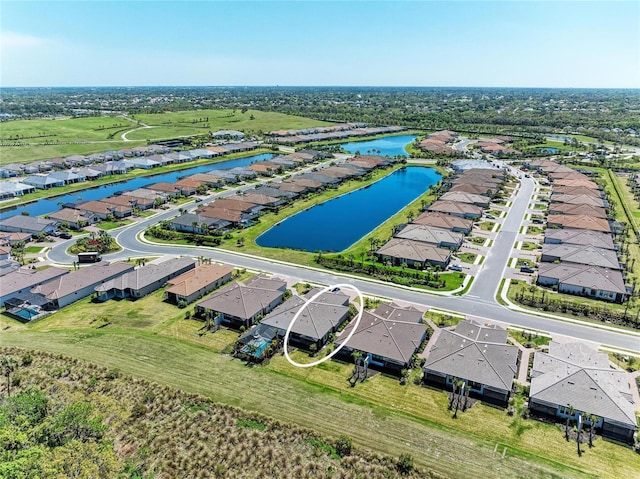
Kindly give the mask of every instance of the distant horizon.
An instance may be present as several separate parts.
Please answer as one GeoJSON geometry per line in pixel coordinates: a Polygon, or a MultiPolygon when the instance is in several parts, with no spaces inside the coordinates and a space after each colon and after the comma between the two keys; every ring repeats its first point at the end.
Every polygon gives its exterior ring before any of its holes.
{"type": "Polygon", "coordinates": [[[414,88],[418,85],[470,88],[640,89],[640,1],[507,1],[476,0],[472,1],[272,1],[82,1],[4,0],[0,36],[0,63],[3,87],[47,88],[175,86],[252,85],[331,87],[369,85],[373,87],[414,88]]]}
{"type": "Polygon", "coordinates": [[[423,86],[415,85],[408,86],[404,85],[188,85],[80,85],[76,86],[68,85],[34,86],[0,86],[0,90],[19,89],[104,89],[167,88],[191,88],[196,89],[201,88],[206,89],[239,88],[268,88],[333,89],[359,88],[364,89],[464,89],[472,90],[495,89],[535,90],[637,90],[640,92],[640,87],[565,87],[561,86],[553,87],[527,86],[465,86],[455,85],[451,86],[439,85],[427,85],[423,86]]]}

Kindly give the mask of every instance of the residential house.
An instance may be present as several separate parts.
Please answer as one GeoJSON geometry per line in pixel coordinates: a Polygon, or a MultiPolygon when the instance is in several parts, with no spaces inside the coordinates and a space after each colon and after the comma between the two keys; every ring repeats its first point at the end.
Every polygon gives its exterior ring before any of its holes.
{"type": "Polygon", "coordinates": [[[558,186],[554,185],[553,190],[553,194],[563,195],[582,196],[580,195],[592,196],[601,198],[603,193],[602,190],[583,187],[578,187],[558,186]]]}
{"type": "Polygon", "coordinates": [[[178,197],[182,194],[180,189],[173,183],[163,182],[159,182],[148,186],[145,188],[152,190],[160,192],[167,196],[167,197],[172,198],[178,197]]]}
{"type": "Polygon", "coordinates": [[[273,197],[253,192],[254,190],[248,190],[248,192],[241,196],[239,198],[245,201],[259,205],[263,206],[266,209],[273,209],[284,205],[287,202],[283,199],[278,197],[273,197]]]}
{"type": "Polygon", "coordinates": [[[256,332],[264,330],[265,328],[275,330],[275,334],[282,340],[294,316],[302,309],[291,330],[289,338],[289,344],[294,347],[301,347],[307,350],[314,348],[319,351],[327,342],[331,333],[335,334],[340,327],[349,317],[349,297],[342,292],[325,292],[311,303],[307,303],[319,290],[314,288],[302,297],[294,295],[285,302],[278,306],[261,320],[256,332]]]}
{"type": "Polygon", "coordinates": [[[28,185],[20,182],[14,181],[2,181],[0,184],[0,199],[11,198],[21,196],[25,194],[36,192],[36,188],[32,185],[28,185]]]}
{"type": "Polygon", "coordinates": [[[127,190],[126,195],[149,200],[163,204],[168,201],[168,196],[166,193],[146,188],[137,188],[139,189],[128,191],[127,190]]]}
{"type": "Polygon", "coordinates": [[[92,294],[95,288],[132,270],[133,266],[127,263],[112,263],[100,262],[80,269],[71,273],[57,277],[32,289],[30,293],[40,295],[46,298],[49,302],[52,309],[58,309],[77,301],[92,294]]]}
{"type": "Polygon", "coordinates": [[[410,239],[392,238],[375,252],[380,262],[391,261],[395,266],[404,263],[418,269],[426,269],[429,265],[439,267],[445,269],[451,258],[451,250],[443,248],[436,247],[431,244],[415,241],[410,239]]]}
{"type": "Polygon", "coordinates": [[[544,244],[572,244],[585,246],[590,245],[594,247],[615,250],[619,248],[613,242],[612,235],[608,233],[590,230],[567,228],[569,229],[547,229],[545,232],[544,244]]]}
{"type": "Polygon", "coordinates": [[[219,291],[213,293],[211,297],[197,304],[195,308],[196,315],[209,317],[216,324],[224,324],[236,328],[252,326],[258,320],[270,312],[283,301],[283,297],[286,290],[286,282],[276,278],[254,277],[243,283],[237,281],[219,291]]]}
{"type": "Polygon", "coordinates": [[[429,353],[423,369],[423,382],[450,390],[454,381],[461,380],[474,396],[501,406],[507,406],[514,380],[518,370],[519,352],[517,347],[507,344],[507,330],[493,325],[485,325],[472,320],[464,320],[459,322],[454,331],[442,329],[435,343],[430,346],[429,353]]]}
{"type": "Polygon", "coordinates": [[[470,233],[473,227],[473,221],[469,219],[464,219],[457,216],[435,212],[429,211],[422,213],[412,221],[412,223],[445,229],[455,232],[461,233],[466,235],[470,233]]]}
{"type": "Polygon", "coordinates": [[[607,233],[611,233],[611,229],[609,223],[606,219],[583,215],[550,215],[547,218],[548,227],[567,228],[598,231],[607,233]]]}
{"type": "Polygon", "coordinates": [[[56,171],[49,173],[49,177],[57,179],[62,181],[66,185],[86,181],[86,177],[72,170],[63,170],[59,171],[56,171]]]}
{"type": "Polygon", "coordinates": [[[211,231],[224,229],[232,225],[230,221],[214,218],[189,213],[178,215],[178,216],[170,220],[171,227],[178,231],[197,234],[207,234],[211,231]]]}
{"type": "Polygon", "coordinates": [[[440,196],[439,201],[447,201],[472,204],[483,208],[488,207],[491,199],[487,196],[469,193],[458,191],[449,191],[440,196]]]}
{"type": "Polygon", "coordinates": [[[418,224],[408,224],[394,234],[394,238],[407,239],[431,244],[439,248],[447,248],[455,251],[459,249],[462,244],[464,238],[463,234],[454,232],[447,229],[439,228],[418,224]]]}
{"type": "Polygon", "coordinates": [[[104,172],[93,167],[83,167],[71,171],[75,172],[79,177],[83,177],[87,180],[94,180],[102,176],[104,176],[104,172]]]}
{"type": "Polygon", "coordinates": [[[556,186],[579,187],[583,187],[592,189],[596,190],[599,189],[599,185],[591,180],[581,179],[560,179],[562,180],[557,180],[553,182],[554,189],[556,186]]]}
{"type": "Polygon", "coordinates": [[[602,197],[590,195],[580,195],[558,194],[552,194],[549,200],[553,203],[567,203],[577,205],[589,205],[595,207],[605,208],[608,207],[608,204],[602,197]]]}
{"type": "Polygon", "coordinates": [[[233,267],[225,264],[214,264],[203,263],[188,271],[168,281],[169,286],[165,292],[165,298],[170,302],[177,304],[181,302],[189,304],[202,297],[215,289],[228,282],[232,279],[233,267]]]}
{"type": "Polygon", "coordinates": [[[568,215],[582,215],[605,219],[608,217],[605,208],[584,204],[562,203],[551,203],[548,210],[549,214],[568,215]]]}
{"type": "Polygon", "coordinates": [[[299,196],[299,190],[304,190],[304,187],[294,187],[294,189],[298,191],[290,191],[285,188],[281,188],[282,183],[271,183],[270,186],[263,186],[256,188],[252,190],[245,190],[249,194],[251,193],[259,195],[264,195],[269,197],[280,198],[285,202],[287,202],[290,200],[299,196]]]}
{"type": "Polygon", "coordinates": [[[195,267],[195,263],[192,258],[185,257],[181,257],[168,260],[161,263],[150,263],[135,269],[131,268],[129,272],[110,281],[105,282],[95,288],[98,300],[103,301],[114,298],[125,299],[123,298],[137,299],[141,298],[155,291],[166,284],[167,281],[188,271],[195,267]]]}
{"type": "Polygon", "coordinates": [[[272,176],[276,174],[282,170],[284,166],[266,161],[261,161],[259,162],[255,162],[248,166],[248,168],[263,176],[272,176]]]}
{"type": "Polygon", "coordinates": [[[353,320],[340,335],[336,343],[336,348],[340,347],[354,330],[353,334],[340,351],[340,356],[348,361],[353,362],[352,355],[356,351],[361,353],[368,362],[369,366],[399,375],[403,369],[409,368],[414,354],[416,354],[426,338],[427,332],[427,325],[420,322],[421,316],[414,307],[404,308],[394,305],[393,308],[379,307],[372,312],[364,311],[357,329],[353,320]],[[406,316],[399,313],[406,312],[406,316]]]}
{"type": "Polygon", "coordinates": [[[124,206],[112,204],[102,200],[97,201],[93,200],[88,202],[80,203],[75,207],[79,210],[89,212],[95,215],[95,217],[101,220],[106,220],[111,215],[117,218],[121,218],[132,215],[133,209],[131,206],[124,206]]]}
{"type": "Polygon", "coordinates": [[[603,267],[611,269],[622,269],[617,255],[614,250],[599,248],[591,246],[564,244],[544,244],[542,250],[541,261],[546,262],[552,262],[561,261],[567,263],[573,263],[603,267]]]}
{"type": "Polygon", "coordinates": [[[186,177],[194,181],[200,181],[204,183],[207,187],[212,188],[217,188],[221,187],[225,184],[225,180],[221,177],[218,176],[211,172],[209,173],[199,173],[186,177]]]}
{"type": "Polygon", "coordinates": [[[460,192],[487,196],[491,197],[495,194],[495,190],[483,185],[464,183],[451,186],[448,191],[451,192],[460,192]]]}
{"type": "Polygon", "coordinates": [[[472,204],[438,200],[428,207],[428,211],[433,212],[446,214],[462,218],[469,219],[481,218],[482,214],[482,208],[472,204]]]}
{"type": "Polygon", "coordinates": [[[31,185],[38,189],[48,189],[61,186],[64,186],[64,181],[56,178],[49,175],[41,174],[37,174],[30,176],[26,177],[22,182],[26,184],[31,185]]]}
{"type": "Polygon", "coordinates": [[[611,369],[607,352],[600,352],[584,343],[562,343],[551,341],[548,352],[535,352],[531,377],[530,397],[528,407],[532,413],[564,421],[568,418],[574,423],[580,419],[584,423],[591,425],[588,414],[597,416],[597,421],[593,425],[603,436],[628,443],[632,443],[637,429],[637,422],[632,392],[627,373],[618,369],[611,369]]]}
{"type": "Polygon", "coordinates": [[[4,306],[6,301],[27,293],[34,288],[44,283],[63,275],[69,274],[69,270],[56,267],[52,267],[41,270],[36,270],[25,267],[11,273],[2,276],[2,288],[0,288],[0,306],[4,306]]]}
{"type": "Polygon", "coordinates": [[[248,215],[252,219],[258,217],[265,208],[264,206],[246,200],[241,196],[237,196],[237,197],[221,198],[215,200],[211,205],[216,208],[222,208],[242,212],[248,215]]]}
{"type": "Polygon", "coordinates": [[[63,208],[60,210],[46,215],[46,218],[53,220],[60,224],[65,224],[69,227],[78,230],[88,225],[95,223],[97,219],[95,215],[91,212],[68,208],[63,208]]]}
{"type": "Polygon", "coordinates": [[[42,233],[49,234],[55,232],[57,229],[57,222],[37,217],[18,215],[14,215],[0,221],[0,231],[10,232],[27,233],[33,235],[42,233]]]}
{"type": "Polygon", "coordinates": [[[197,215],[227,222],[229,222],[233,228],[241,228],[249,226],[254,223],[252,221],[252,216],[241,211],[208,205],[195,211],[197,215]]]}
{"type": "Polygon", "coordinates": [[[149,158],[139,157],[134,157],[129,160],[124,160],[124,162],[129,164],[133,166],[133,168],[148,169],[152,169],[160,166],[162,164],[149,158]]]}
{"type": "Polygon", "coordinates": [[[538,273],[537,283],[546,286],[557,286],[558,292],[582,296],[620,303],[626,300],[629,293],[626,287],[621,271],[595,266],[560,262],[562,263],[540,263],[538,273]]]}

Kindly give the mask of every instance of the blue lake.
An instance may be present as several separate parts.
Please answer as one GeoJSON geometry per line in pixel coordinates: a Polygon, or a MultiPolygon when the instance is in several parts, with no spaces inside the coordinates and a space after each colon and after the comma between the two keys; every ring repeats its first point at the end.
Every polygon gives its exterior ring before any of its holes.
{"type": "Polygon", "coordinates": [[[60,210],[62,203],[81,201],[99,200],[111,196],[115,193],[139,188],[160,182],[174,183],[179,179],[189,175],[216,170],[247,166],[254,162],[266,160],[272,158],[273,154],[268,153],[224,161],[218,163],[200,166],[173,172],[144,177],[141,177],[88,189],[47,199],[44,199],[0,212],[0,220],[27,211],[30,216],[40,216],[60,210]]]}
{"type": "Polygon", "coordinates": [[[279,247],[310,251],[343,251],[399,211],[439,181],[442,177],[434,169],[423,167],[407,167],[398,170],[371,185],[309,208],[279,223],[258,237],[255,242],[262,247],[279,247]]]}
{"type": "Polygon", "coordinates": [[[374,140],[346,143],[339,146],[351,153],[359,152],[364,155],[368,154],[386,156],[402,156],[407,157],[409,156],[404,149],[405,146],[413,142],[418,137],[415,135],[399,135],[380,138],[374,140]]]}

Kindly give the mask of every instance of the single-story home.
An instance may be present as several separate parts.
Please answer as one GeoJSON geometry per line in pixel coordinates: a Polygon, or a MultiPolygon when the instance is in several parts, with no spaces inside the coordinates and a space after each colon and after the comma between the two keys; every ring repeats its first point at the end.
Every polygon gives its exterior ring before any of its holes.
{"type": "Polygon", "coordinates": [[[570,215],[584,215],[593,217],[606,219],[608,217],[606,209],[604,207],[594,206],[586,204],[560,203],[550,203],[548,212],[549,214],[570,215]]]}
{"type": "Polygon", "coordinates": [[[36,188],[32,185],[25,184],[17,181],[2,181],[0,184],[0,199],[9,198],[20,196],[26,194],[35,192],[36,188]]]}
{"type": "Polygon", "coordinates": [[[216,199],[210,206],[217,208],[222,208],[242,212],[248,215],[250,219],[256,218],[265,208],[264,206],[246,200],[241,196],[236,197],[216,199]]]}
{"type": "Polygon", "coordinates": [[[507,330],[493,325],[488,326],[472,320],[464,320],[459,322],[454,331],[442,329],[435,343],[431,345],[423,371],[423,382],[447,389],[451,389],[453,380],[461,379],[475,396],[493,403],[506,406],[510,395],[514,379],[518,372],[519,352],[517,347],[507,344],[507,330]]]}
{"type": "Polygon", "coordinates": [[[480,207],[473,204],[438,200],[428,207],[428,211],[442,213],[467,219],[472,218],[470,219],[480,218],[482,215],[483,209],[480,207]]]}
{"type": "Polygon", "coordinates": [[[59,309],[92,294],[97,287],[132,270],[133,266],[127,263],[110,263],[102,262],[81,268],[66,275],[59,276],[51,280],[32,289],[30,293],[42,295],[50,302],[52,309],[59,309]]]}
{"type": "Polygon", "coordinates": [[[66,185],[86,181],[86,177],[84,177],[81,173],[70,170],[62,170],[60,171],[56,171],[49,173],[49,177],[60,180],[66,185]]]}
{"type": "Polygon", "coordinates": [[[168,301],[176,304],[182,301],[189,304],[222,285],[226,283],[232,279],[233,267],[225,264],[214,264],[203,263],[188,271],[168,281],[169,286],[165,292],[165,297],[168,301]]]}
{"type": "Polygon", "coordinates": [[[547,223],[549,227],[567,228],[588,230],[599,231],[607,233],[611,233],[611,229],[609,223],[606,219],[598,218],[586,215],[556,215],[550,214],[547,218],[547,223]]]}
{"type": "Polygon", "coordinates": [[[413,266],[419,269],[424,269],[429,265],[441,267],[443,270],[448,265],[451,258],[451,250],[449,249],[435,247],[431,244],[415,241],[410,239],[392,238],[375,252],[380,262],[390,261],[395,265],[405,263],[409,266],[413,266]]]}
{"type": "Polygon", "coordinates": [[[470,233],[473,227],[473,222],[472,220],[437,212],[427,211],[422,213],[412,221],[412,223],[445,229],[455,232],[461,233],[466,235],[470,233]]]}
{"type": "Polygon", "coordinates": [[[289,201],[289,200],[298,196],[301,191],[305,191],[303,186],[296,187],[292,185],[293,189],[298,191],[291,191],[286,188],[280,188],[284,185],[281,183],[271,183],[270,186],[264,186],[256,188],[252,190],[247,190],[247,193],[251,193],[256,194],[263,195],[276,198],[281,198],[285,201],[289,201]]]}
{"type": "Polygon", "coordinates": [[[616,251],[607,249],[590,246],[565,244],[544,244],[542,250],[541,261],[546,262],[550,262],[561,261],[567,263],[574,263],[594,266],[598,266],[613,269],[622,269],[616,251]]]}
{"type": "Polygon", "coordinates": [[[66,224],[71,228],[76,229],[80,229],[88,225],[96,222],[97,220],[96,216],[91,212],[78,210],[70,208],[63,208],[60,210],[49,214],[45,217],[51,219],[61,224],[66,224]]]}
{"type": "Polygon", "coordinates": [[[0,288],[0,306],[4,306],[5,301],[27,293],[37,286],[63,275],[69,274],[69,270],[55,267],[51,267],[43,270],[35,270],[28,268],[21,268],[2,277],[2,288],[0,288]]]}
{"type": "Polygon", "coordinates": [[[550,197],[550,201],[553,203],[565,203],[577,205],[588,205],[596,207],[606,208],[608,204],[604,199],[598,196],[588,195],[581,195],[559,194],[552,194],[550,197]]]}
{"type": "Polygon", "coordinates": [[[594,298],[620,303],[627,299],[628,293],[623,276],[620,270],[616,270],[595,266],[561,262],[561,263],[539,263],[537,283],[546,286],[557,286],[559,292],[594,298]]]}
{"type": "Polygon", "coordinates": [[[225,220],[203,216],[196,214],[187,213],[185,214],[179,215],[170,220],[170,225],[177,231],[198,234],[205,234],[212,230],[220,230],[228,227],[232,225],[232,222],[225,220]]]}
{"type": "Polygon", "coordinates": [[[447,229],[439,228],[418,224],[408,224],[394,234],[394,238],[407,239],[421,242],[431,244],[439,248],[446,248],[454,250],[458,250],[462,244],[464,238],[463,234],[454,232],[447,229]]]}
{"type": "Polygon", "coordinates": [[[319,290],[313,289],[302,297],[294,295],[285,302],[281,304],[263,318],[260,322],[260,326],[274,328],[279,337],[284,338],[286,331],[295,315],[303,308],[303,312],[297,318],[290,335],[290,344],[309,350],[313,344],[319,350],[326,344],[331,333],[336,333],[337,329],[349,318],[349,297],[341,292],[325,292],[306,307],[307,300],[311,299],[319,290]]]}
{"type": "Polygon", "coordinates": [[[98,300],[103,301],[113,298],[127,298],[136,299],[141,298],[155,291],[164,285],[169,280],[194,268],[195,264],[193,259],[186,257],[181,257],[168,260],[158,264],[152,263],[133,269],[133,266],[130,271],[110,281],[107,281],[95,288],[98,300]]]}
{"type": "Polygon", "coordinates": [[[37,174],[26,177],[21,181],[26,184],[31,185],[38,189],[49,189],[55,187],[64,186],[64,181],[46,174],[37,174]]]}
{"type": "Polygon", "coordinates": [[[590,230],[568,228],[566,229],[547,229],[545,232],[544,244],[563,244],[590,245],[599,248],[603,248],[613,250],[617,249],[613,241],[612,235],[608,233],[590,230]]]}
{"type": "Polygon", "coordinates": [[[195,211],[197,215],[223,221],[229,222],[232,227],[240,228],[250,226],[252,222],[253,217],[250,215],[241,211],[233,210],[225,208],[208,205],[195,211]]]}
{"type": "Polygon", "coordinates": [[[283,301],[283,297],[286,290],[286,282],[276,278],[268,278],[259,276],[251,278],[244,283],[237,281],[219,291],[213,293],[211,297],[197,304],[194,311],[197,316],[207,316],[217,324],[224,324],[236,328],[242,327],[247,328],[270,312],[283,301]]]}
{"type": "Polygon", "coordinates": [[[582,421],[588,422],[587,414],[597,416],[598,419],[594,426],[604,436],[632,444],[637,425],[633,398],[627,372],[610,368],[608,355],[604,352],[600,352],[584,343],[559,343],[551,340],[548,352],[535,352],[531,377],[529,408],[532,413],[562,420],[569,419],[576,423],[582,415],[582,421]]]}
{"type": "MultiPolygon", "coordinates": [[[[353,335],[340,352],[340,356],[348,361],[354,361],[351,357],[354,352],[360,352],[368,360],[369,366],[399,375],[403,369],[409,368],[413,357],[426,339],[427,331],[427,325],[420,322],[421,314],[410,314],[418,311],[411,307],[405,309],[394,304],[395,308],[379,307],[372,312],[364,311],[360,322],[353,335]],[[403,310],[409,313],[405,316],[399,315],[403,310]]],[[[341,333],[336,343],[336,348],[340,346],[356,326],[354,319],[341,333]]]]}
{"type": "Polygon", "coordinates": [[[488,207],[490,202],[490,197],[479,194],[468,193],[460,191],[448,191],[442,195],[439,199],[441,201],[451,201],[455,202],[472,204],[483,208],[488,207]]]}
{"type": "Polygon", "coordinates": [[[21,215],[19,214],[0,220],[0,231],[26,233],[33,235],[41,233],[49,234],[55,232],[57,229],[57,221],[49,220],[43,218],[21,215]]]}

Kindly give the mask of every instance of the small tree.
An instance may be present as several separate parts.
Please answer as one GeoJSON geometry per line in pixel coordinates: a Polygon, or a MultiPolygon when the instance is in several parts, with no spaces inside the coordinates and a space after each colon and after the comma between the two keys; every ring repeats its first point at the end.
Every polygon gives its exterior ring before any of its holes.
{"type": "Polygon", "coordinates": [[[349,436],[341,435],[338,439],[335,445],[336,453],[341,457],[350,456],[352,449],[352,440],[349,436]]]}
{"type": "Polygon", "coordinates": [[[1,361],[2,370],[7,382],[7,395],[9,398],[10,394],[11,380],[11,375],[15,370],[17,366],[16,360],[8,356],[4,356],[1,361]]]}
{"type": "Polygon", "coordinates": [[[396,467],[399,473],[403,475],[408,475],[413,471],[414,467],[413,462],[413,458],[410,454],[406,453],[402,453],[399,458],[396,464],[396,467]]]}

